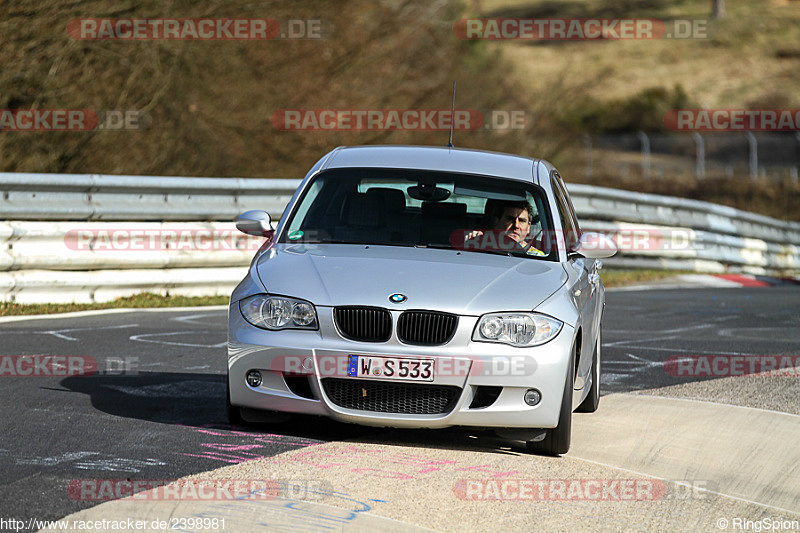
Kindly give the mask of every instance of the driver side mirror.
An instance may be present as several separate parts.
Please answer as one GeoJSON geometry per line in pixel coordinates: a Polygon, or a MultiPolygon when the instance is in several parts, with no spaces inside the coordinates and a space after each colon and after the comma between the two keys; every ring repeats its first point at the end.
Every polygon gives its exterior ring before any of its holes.
{"type": "Polygon", "coordinates": [[[236,228],[244,234],[262,237],[270,236],[274,231],[272,227],[270,215],[264,211],[252,210],[240,214],[235,220],[236,228]]]}
{"type": "Polygon", "coordinates": [[[581,236],[579,241],[570,251],[568,255],[577,254],[584,257],[596,259],[612,257],[619,249],[613,239],[609,236],[601,233],[593,232],[584,232],[581,236]]]}

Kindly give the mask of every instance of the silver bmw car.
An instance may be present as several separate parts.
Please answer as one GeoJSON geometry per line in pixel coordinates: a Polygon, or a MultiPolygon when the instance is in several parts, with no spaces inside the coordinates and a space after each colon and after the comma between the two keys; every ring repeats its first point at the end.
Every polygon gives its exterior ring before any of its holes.
{"type": "Polygon", "coordinates": [[[274,230],[267,212],[249,211],[236,218],[240,232],[268,237],[252,261],[248,274],[232,294],[229,311],[227,413],[232,424],[267,421],[279,413],[313,414],[357,424],[413,428],[465,427],[491,429],[504,438],[525,441],[530,451],[559,455],[569,451],[572,411],[595,412],[600,399],[601,327],[605,291],[599,275],[600,259],[614,254],[615,246],[594,233],[582,232],[560,173],[548,161],[477,150],[413,146],[338,147],[319,160],[301,183],[274,230]]]}

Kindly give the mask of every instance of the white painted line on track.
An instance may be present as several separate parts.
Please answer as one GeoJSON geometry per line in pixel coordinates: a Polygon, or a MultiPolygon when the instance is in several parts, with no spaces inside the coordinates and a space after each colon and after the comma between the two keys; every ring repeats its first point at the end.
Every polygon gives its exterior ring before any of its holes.
{"type": "MultiPolygon", "coordinates": [[[[627,345],[626,344],[625,349],[633,349],[651,351],[676,352],[698,354],[728,355],[737,356],[751,356],[755,354],[749,352],[731,352],[702,350],[694,349],[672,348],[659,347],[627,345]]],[[[604,343],[603,346],[607,346],[604,343]]]]}
{"type": "MultiPolygon", "coordinates": [[[[779,332],[785,335],[790,328],[784,327],[749,327],[747,328],[725,328],[717,331],[718,336],[737,340],[760,341],[773,341],[779,338],[773,332],[779,332]],[[748,332],[763,332],[759,334],[754,333],[747,335],[748,332]]],[[[800,337],[784,337],[780,339],[784,342],[800,343],[800,337]]],[[[786,324],[791,327],[798,328],[797,324],[786,324]]]]}
{"type": "Polygon", "coordinates": [[[734,407],[740,409],[744,409],[761,412],[781,415],[791,417],[800,418],[800,415],[779,411],[753,407],[716,402],[708,400],[703,400],[690,398],[672,397],[657,395],[646,394],[635,392],[625,393],[636,396],[652,398],[690,402],[694,403],[707,404],[730,407],[734,407]]]}
{"type": "Polygon", "coordinates": [[[744,286],[740,283],[711,275],[697,274],[685,274],[669,278],[666,280],[656,280],[651,283],[607,288],[606,290],[610,292],[623,292],[640,291],[659,290],[688,289],[729,288],[740,288],[744,286]]]}
{"type": "Polygon", "coordinates": [[[695,401],[643,394],[611,394],[603,397],[599,411],[592,415],[577,415],[573,423],[573,444],[570,454],[620,468],[649,472],[662,478],[685,479],[688,471],[694,479],[715,480],[719,492],[780,509],[793,509],[793,513],[800,514],[800,489],[792,473],[800,462],[800,450],[796,445],[800,427],[797,415],[707,401],[695,401]],[[685,405],[691,401],[693,409],[685,405]]]}
{"type": "Polygon", "coordinates": [[[113,329],[122,329],[138,327],[138,324],[127,324],[125,325],[101,326],[97,327],[77,328],[73,328],[54,330],[31,331],[27,330],[0,330],[0,334],[22,334],[26,335],[37,334],[41,334],[52,335],[63,340],[74,341],[78,341],[79,339],[64,334],[67,333],[82,331],[91,331],[113,329]]]}
{"type": "MultiPolygon", "coordinates": [[[[205,318],[215,316],[227,316],[223,313],[212,314],[206,313],[202,313],[198,314],[195,314],[178,317],[174,317],[169,320],[185,323],[189,323],[196,324],[205,325],[207,323],[196,320],[200,318],[205,318]]],[[[227,310],[227,307],[224,309],[227,310]]]]}
{"type": "Polygon", "coordinates": [[[130,340],[140,342],[151,343],[175,346],[206,348],[220,348],[227,345],[227,341],[215,344],[208,344],[186,343],[172,341],[154,340],[147,337],[165,336],[176,335],[197,334],[197,331],[182,331],[180,332],[159,333],[145,334],[139,334],[128,337],[130,340]]]}
{"type": "Polygon", "coordinates": [[[125,325],[107,326],[87,328],[73,328],[57,330],[52,330],[36,332],[34,333],[45,334],[49,334],[65,340],[74,341],[78,341],[78,339],[64,334],[80,331],[89,331],[113,329],[126,329],[140,326],[137,324],[127,324],[125,325]]]}
{"type": "Polygon", "coordinates": [[[582,461],[618,470],[665,481],[678,485],[689,487],[695,490],[727,498],[745,503],[751,504],[770,509],[800,516],[800,512],[783,508],[773,506],[752,500],[731,495],[696,486],[691,484],[665,478],[647,473],[621,467],[568,454],[564,457],[574,460],[582,461]]]}

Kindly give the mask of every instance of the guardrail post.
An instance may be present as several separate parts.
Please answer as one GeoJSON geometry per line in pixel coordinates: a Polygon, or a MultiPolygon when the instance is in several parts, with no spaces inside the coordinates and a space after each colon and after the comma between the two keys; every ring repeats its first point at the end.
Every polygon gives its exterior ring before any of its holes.
{"type": "Polygon", "coordinates": [[[639,131],[637,135],[641,143],[642,159],[642,168],[643,174],[646,179],[650,179],[650,143],[649,138],[645,132],[639,131]]]}
{"type": "Polygon", "coordinates": [[[696,147],[696,177],[699,181],[705,177],[705,145],[704,140],[698,132],[694,132],[693,137],[695,141],[696,147]]]}
{"type": "Polygon", "coordinates": [[[583,136],[584,140],[585,156],[586,159],[585,176],[590,179],[593,175],[593,170],[592,149],[593,151],[591,136],[587,134],[583,136]]]}
{"type": "MultiPolygon", "coordinates": [[[[798,181],[798,168],[796,164],[793,168],[792,166],[791,175],[793,180],[796,184],[798,181]]],[[[800,154],[800,132],[795,132],[795,139],[798,144],[796,154],[800,154]]],[[[800,157],[798,157],[798,164],[800,164],[800,157]]]]}
{"type": "Polygon", "coordinates": [[[750,131],[746,131],[745,135],[748,141],[749,147],[749,166],[750,178],[754,180],[758,179],[758,164],[757,141],[754,135],[750,131]]]}

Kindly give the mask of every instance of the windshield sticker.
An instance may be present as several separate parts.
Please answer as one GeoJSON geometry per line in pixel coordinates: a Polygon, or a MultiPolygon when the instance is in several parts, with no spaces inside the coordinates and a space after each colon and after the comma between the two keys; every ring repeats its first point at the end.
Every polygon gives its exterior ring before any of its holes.
{"type": "Polygon", "coordinates": [[[296,240],[301,239],[304,233],[302,230],[297,230],[288,234],[288,239],[291,240],[296,240]]]}

